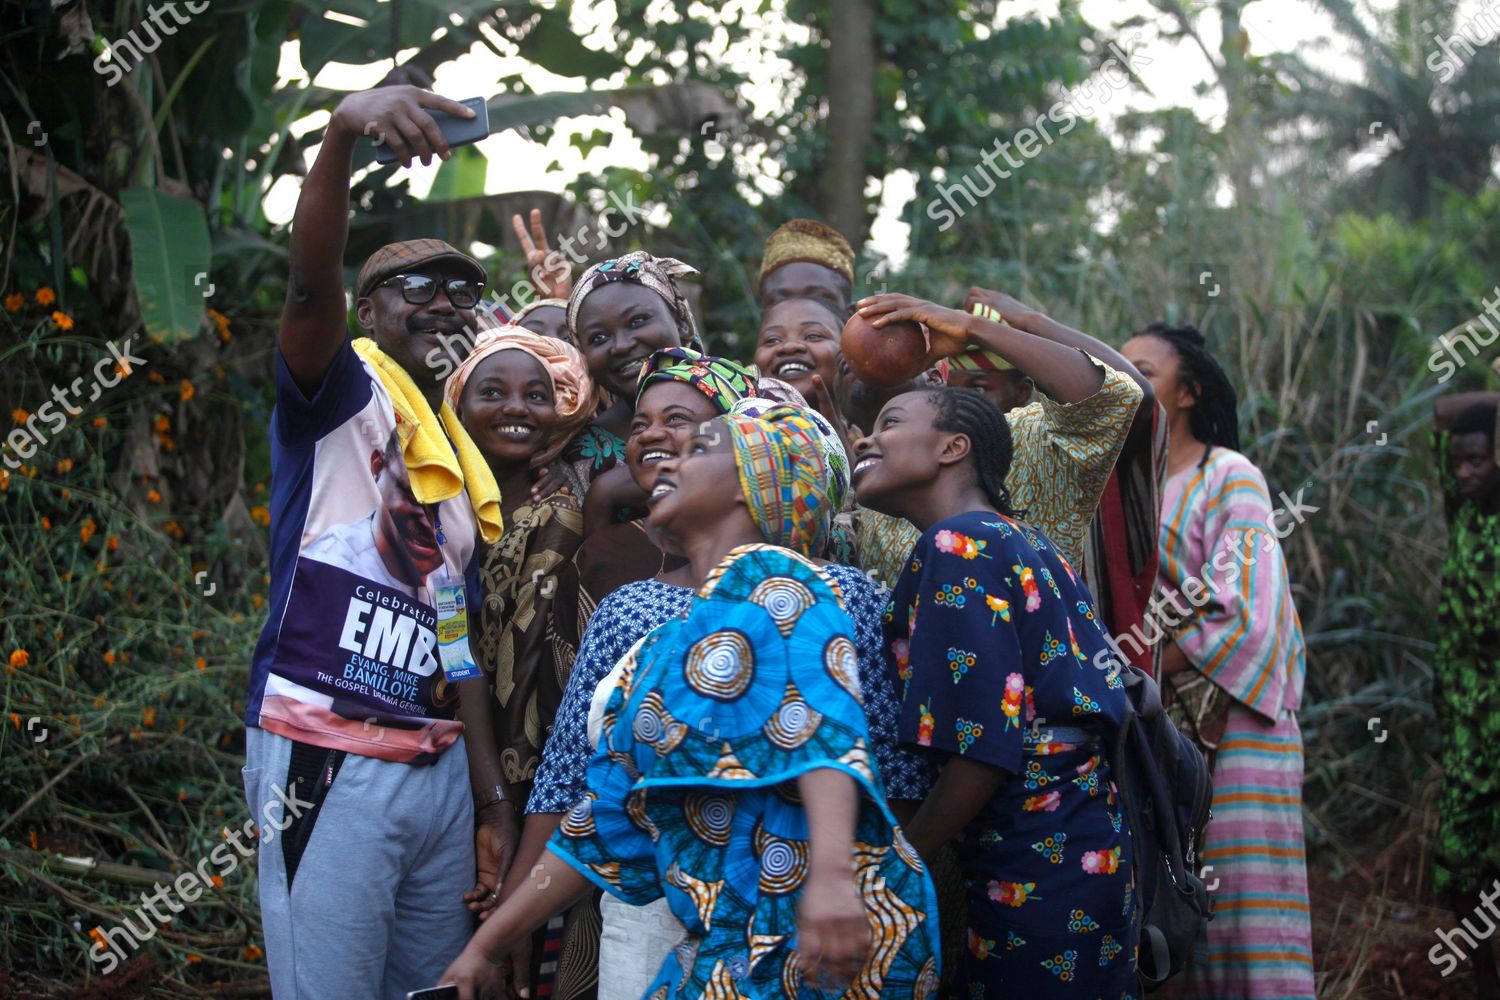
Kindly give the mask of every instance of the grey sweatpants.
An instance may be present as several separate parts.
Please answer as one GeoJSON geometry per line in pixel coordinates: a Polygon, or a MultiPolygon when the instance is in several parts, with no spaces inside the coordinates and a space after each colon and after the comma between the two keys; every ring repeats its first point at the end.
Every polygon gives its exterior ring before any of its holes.
{"type": "MultiPolygon", "coordinates": [[[[258,855],[259,894],[269,974],[275,1000],[403,1000],[407,991],[433,985],[469,939],[474,922],[461,897],[475,885],[473,810],[464,744],[461,738],[431,766],[416,766],[347,754],[320,808],[288,894],[281,840],[260,844],[258,855]]],[[[292,741],[258,728],[247,729],[247,763],[242,774],[252,817],[279,816],[283,807],[275,789],[285,789],[292,741]]]]}

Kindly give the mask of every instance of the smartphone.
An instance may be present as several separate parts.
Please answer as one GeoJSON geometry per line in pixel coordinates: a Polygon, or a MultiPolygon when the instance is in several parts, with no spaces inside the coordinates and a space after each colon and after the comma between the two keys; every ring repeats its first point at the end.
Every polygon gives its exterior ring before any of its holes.
{"type": "Polygon", "coordinates": [[[411,991],[406,994],[407,1000],[458,1000],[459,996],[458,986],[452,984],[444,985],[411,991]]]}
{"type": "MultiPolygon", "coordinates": [[[[475,142],[490,135],[486,103],[484,97],[476,97],[458,102],[475,112],[475,118],[467,119],[436,109],[427,109],[451,148],[475,142]]],[[[376,145],[375,158],[378,163],[387,164],[397,162],[397,157],[389,145],[382,142],[376,145]]]]}

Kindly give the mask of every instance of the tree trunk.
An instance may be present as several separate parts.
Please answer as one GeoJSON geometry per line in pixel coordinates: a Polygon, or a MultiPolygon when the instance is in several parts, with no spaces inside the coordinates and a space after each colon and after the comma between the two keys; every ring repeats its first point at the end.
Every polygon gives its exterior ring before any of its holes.
{"type": "Polygon", "coordinates": [[[876,116],[875,72],[876,68],[875,7],[873,0],[831,0],[829,8],[827,78],[826,82],[828,149],[820,179],[820,209],[830,224],[846,236],[857,254],[861,248],[869,225],[864,195],[866,158],[876,116]]]}

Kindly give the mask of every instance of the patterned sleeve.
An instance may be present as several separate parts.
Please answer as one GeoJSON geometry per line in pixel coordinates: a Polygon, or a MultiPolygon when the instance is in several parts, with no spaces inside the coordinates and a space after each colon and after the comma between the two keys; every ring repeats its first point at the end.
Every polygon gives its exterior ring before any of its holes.
{"type": "Polygon", "coordinates": [[[882,777],[888,799],[917,801],[925,798],[931,787],[930,763],[919,754],[901,745],[896,736],[901,707],[895,689],[895,666],[882,633],[882,616],[890,601],[890,592],[883,586],[851,567],[835,565],[827,568],[843,588],[846,607],[854,625],[854,636],[859,658],[860,682],[873,755],[882,777]]]}
{"type": "Polygon", "coordinates": [[[783,549],[759,546],[732,556],[693,602],[687,615],[650,633],[626,658],[625,671],[604,712],[601,739],[588,768],[588,794],[574,805],[548,847],[605,890],[638,905],[661,895],[654,851],[659,831],[653,818],[670,802],[691,814],[696,792],[750,790],[790,782],[816,769],[834,768],[851,775],[863,789],[864,820],[891,828],[878,783],[872,770],[851,623],[829,578],[810,562],[783,549]]]}
{"type": "Polygon", "coordinates": [[[629,733],[617,739],[614,724],[629,696],[632,679],[638,671],[639,645],[630,649],[623,677],[608,699],[599,748],[587,770],[587,784],[550,839],[547,848],[598,887],[635,906],[645,905],[663,896],[655,850],[657,832],[645,810],[645,790],[636,787],[639,774],[628,752],[610,748],[628,745],[629,733]]]}
{"type": "Polygon", "coordinates": [[[606,603],[589,624],[570,674],[550,733],[545,744],[526,809],[527,813],[564,813],[586,792],[587,768],[594,751],[587,738],[587,720],[595,688],[624,653],[615,637],[610,606],[606,603]]]}
{"type": "Polygon", "coordinates": [[[1203,488],[1204,558],[1209,561],[1202,567],[1173,567],[1174,578],[1189,579],[1197,569],[1208,593],[1184,586],[1180,604],[1203,603],[1177,634],[1175,640],[1192,665],[1245,706],[1274,721],[1280,711],[1288,680],[1287,659],[1302,656],[1300,628],[1293,609],[1285,558],[1273,526],[1272,505],[1263,475],[1255,465],[1237,452],[1215,449],[1203,488]]]}
{"type": "Polygon", "coordinates": [[[644,767],[642,785],[717,787],[790,781],[811,769],[840,766],[879,798],[870,763],[868,724],[864,715],[853,624],[835,593],[835,585],[821,569],[785,550],[763,545],[732,558],[705,599],[700,592],[685,619],[653,633],[641,655],[643,668],[653,641],[679,657],[665,673],[661,693],[647,698],[634,718],[631,733],[660,732],[649,767],[644,767]]]}
{"type": "Polygon", "coordinates": [[[1013,620],[1014,595],[1003,577],[1005,559],[965,555],[977,551],[967,536],[944,530],[922,539],[913,555],[914,562],[895,592],[894,614],[906,617],[906,638],[895,640],[893,652],[908,679],[899,726],[899,737],[904,744],[969,757],[1016,774],[1022,767],[1024,723],[1021,713],[1026,682],[1021,642],[1013,620]]]}
{"type": "Polygon", "coordinates": [[[1008,415],[1017,460],[1007,480],[1019,503],[1038,507],[1030,512],[1039,522],[1050,521],[1048,534],[1059,543],[1070,560],[1078,562],[1083,537],[1133,423],[1144,392],[1132,378],[1090,357],[1103,374],[1101,386],[1092,396],[1074,403],[1061,403],[1041,393],[1038,400],[1008,415]]]}

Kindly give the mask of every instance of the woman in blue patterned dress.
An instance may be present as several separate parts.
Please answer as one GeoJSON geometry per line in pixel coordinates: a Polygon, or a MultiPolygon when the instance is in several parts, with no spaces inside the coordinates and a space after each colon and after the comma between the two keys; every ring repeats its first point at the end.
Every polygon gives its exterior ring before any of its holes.
{"type": "Polygon", "coordinates": [[[1126,700],[1089,594],[1053,544],[1012,510],[1004,483],[1012,455],[1008,427],[998,407],[976,390],[946,388],[900,395],[883,408],[872,435],[856,443],[854,482],[861,504],[912,521],[924,532],[897,584],[886,625],[903,689],[899,739],[928,753],[940,766],[939,778],[908,827],[908,837],[924,856],[956,838],[968,896],[967,941],[959,997],[1135,997],[1137,917],[1132,895],[1131,845],[1104,750],[1104,734],[1121,720],[1126,700]]]}
{"type": "Polygon", "coordinates": [[[705,425],[679,458],[659,464],[650,519],[688,558],[696,591],[685,613],[651,632],[627,656],[603,714],[600,742],[588,770],[588,785],[525,884],[494,912],[445,976],[469,998],[494,984],[501,956],[524,932],[594,884],[638,906],[664,896],[689,933],[645,992],[648,997],[928,997],[937,985],[937,940],[931,884],[888,810],[863,708],[852,628],[838,583],[801,553],[820,550],[831,516],[826,467],[813,425],[794,408],[776,408],[759,417],[730,415],[705,425]]]}

